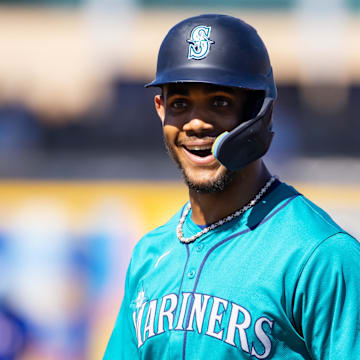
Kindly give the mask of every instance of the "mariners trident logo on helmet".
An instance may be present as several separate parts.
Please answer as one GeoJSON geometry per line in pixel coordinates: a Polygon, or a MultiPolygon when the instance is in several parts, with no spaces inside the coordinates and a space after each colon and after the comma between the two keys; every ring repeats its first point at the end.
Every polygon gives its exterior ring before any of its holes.
{"type": "Polygon", "coordinates": [[[200,60],[204,58],[208,55],[210,49],[210,45],[215,43],[210,38],[211,26],[198,25],[192,30],[191,34],[191,38],[186,41],[190,43],[188,55],[188,59],[193,59],[200,60]]]}

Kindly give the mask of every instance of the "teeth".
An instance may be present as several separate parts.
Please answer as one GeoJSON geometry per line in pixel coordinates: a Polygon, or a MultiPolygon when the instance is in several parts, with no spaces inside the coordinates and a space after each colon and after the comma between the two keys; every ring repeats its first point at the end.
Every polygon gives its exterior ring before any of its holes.
{"type": "Polygon", "coordinates": [[[205,150],[210,150],[211,148],[211,146],[207,145],[203,145],[205,146],[187,146],[187,149],[194,151],[205,150]]]}

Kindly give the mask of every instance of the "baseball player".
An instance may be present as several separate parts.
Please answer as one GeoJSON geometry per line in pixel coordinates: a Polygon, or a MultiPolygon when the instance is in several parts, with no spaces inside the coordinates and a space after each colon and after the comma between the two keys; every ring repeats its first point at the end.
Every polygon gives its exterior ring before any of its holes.
{"type": "Polygon", "coordinates": [[[178,165],[189,189],[189,201],[167,223],[144,236],[136,246],[127,273],[123,303],[104,356],[105,360],[166,359],[226,360],[233,359],[360,359],[360,244],[333,221],[326,213],[288,185],[271,175],[261,159],[270,146],[273,135],[271,127],[273,106],[277,92],[267,51],[256,31],[243,21],[226,15],[203,15],[186,19],[173,27],[164,39],[159,52],[156,79],[146,86],[160,86],[162,94],[155,97],[155,108],[162,122],[165,142],[169,153],[178,165]]]}

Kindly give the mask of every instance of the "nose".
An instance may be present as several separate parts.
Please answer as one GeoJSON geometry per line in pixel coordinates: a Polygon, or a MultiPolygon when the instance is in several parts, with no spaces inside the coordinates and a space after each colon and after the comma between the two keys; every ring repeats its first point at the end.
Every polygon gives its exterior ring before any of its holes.
{"type": "Polygon", "coordinates": [[[190,118],[190,120],[183,125],[183,130],[186,132],[192,132],[198,135],[204,134],[204,133],[208,134],[208,133],[213,131],[214,127],[212,123],[206,120],[206,118],[202,115],[201,114],[192,112],[190,118]]]}

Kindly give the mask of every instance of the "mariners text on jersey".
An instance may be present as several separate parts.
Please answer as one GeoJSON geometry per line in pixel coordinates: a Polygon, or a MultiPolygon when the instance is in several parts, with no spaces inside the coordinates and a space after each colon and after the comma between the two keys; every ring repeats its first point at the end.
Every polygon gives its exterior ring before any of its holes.
{"type": "MultiPolygon", "coordinates": [[[[353,353],[355,359],[360,353],[359,312],[353,310],[360,308],[360,244],[333,222],[329,216],[290,186],[277,182],[262,200],[242,216],[208,233],[190,244],[180,243],[176,236],[176,226],[181,216],[182,209],[166,224],[147,234],[135,247],[126,278],[125,293],[120,312],[104,356],[104,360],[149,360],[178,359],[183,360],[290,359],[294,360],[307,359],[345,360],[353,353]]],[[[190,236],[200,230],[189,215],[183,225],[184,236],[190,236]]]]}
{"type": "Polygon", "coordinates": [[[139,348],[145,341],[152,337],[163,333],[170,330],[187,331],[194,331],[223,341],[232,346],[237,346],[236,343],[240,343],[240,349],[245,352],[254,356],[259,359],[265,359],[269,354],[271,350],[271,342],[264,328],[271,329],[273,324],[271,320],[265,317],[261,317],[253,321],[250,312],[243,307],[227,300],[205,294],[193,293],[185,292],[178,298],[177,294],[167,294],[158,301],[157,299],[145,302],[139,306],[139,310],[133,312],[133,318],[139,348]],[[253,324],[256,337],[263,347],[263,351],[259,355],[253,344],[250,350],[246,332],[252,322],[253,324]],[[175,320],[175,310],[179,306],[180,310],[178,318],[175,320]],[[188,317],[185,317],[187,308],[188,317]],[[216,331],[216,327],[220,328],[221,330],[216,331]],[[225,316],[228,309],[229,315],[225,316]],[[238,341],[234,342],[237,335],[238,341]],[[224,322],[225,317],[228,319],[224,322]],[[205,320],[206,326],[203,325],[205,320]]]}

